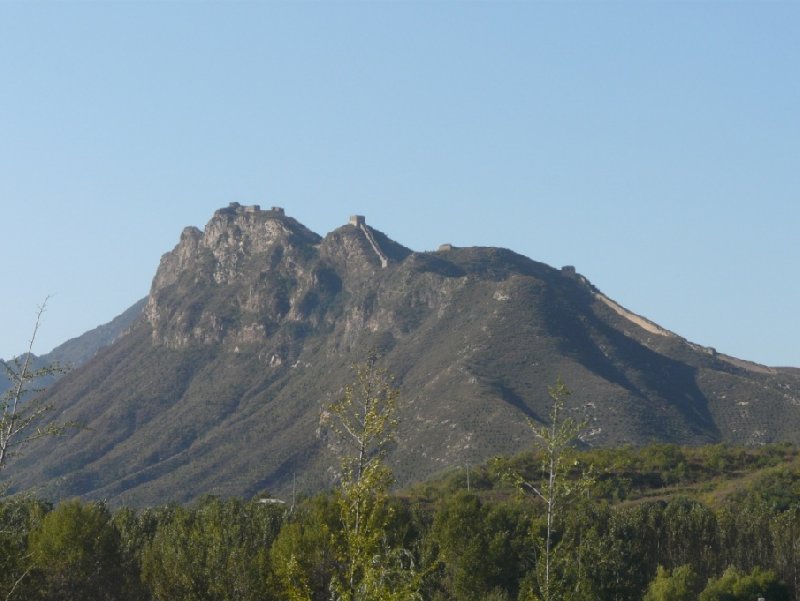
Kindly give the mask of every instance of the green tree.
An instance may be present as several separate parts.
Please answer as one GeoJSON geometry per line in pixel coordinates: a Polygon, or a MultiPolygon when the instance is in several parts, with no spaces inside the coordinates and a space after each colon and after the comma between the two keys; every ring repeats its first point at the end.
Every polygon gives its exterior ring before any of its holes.
{"type": "Polygon", "coordinates": [[[291,601],[325,601],[329,596],[331,578],[336,566],[336,552],[333,545],[333,530],[337,527],[338,511],[329,495],[320,495],[301,504],[280,531],[271,549],[271,555],[275,580],[275,588],[279,593],[278,597],[291,601]]]}
{"type": "Polygon", "coordinates": [[[31,559],[28,549],[28,540],[31,531],[37,528],[46,514],[52,509],[50,505],[34,499],[24,498],[11,498],[0,503],[0,598],[8,600],[13,599],[33,599],[35,595],[35,588],[29,576],[32,570],[31,559]]]}
{"type": "Polygon", "coordinates": [[[112,522],[120,537],[120,549],[122,570],[125,577],[126,597],[132,601],[147,601],[150,597],[146,587],[141,579],[141,557],[144,547],[154,537],[156,524],[153,512],[149,511],[138,513],[129,507],[124,507],[113,513],[112,522]]]}
{"type": "Polygon", "coordinates": [[[768,601],[789,601],[790,597],[786,586],[780,583],[774,572],[757,567],[748,574],[742,572],[730,566],[719,579],[711,579],[705,589],[699,595],[699,601],[752,601],[763,597],[768,601]]]}
{"type": "Polygon", "coordinates": [[[648,584],[659,565],[666,563],[666,539],[664,518],[665,504],[659,501],[639,503],[630,507],[617,507],[612,511],[610,523],[611,538],[615,541],[614,563],[615,583],[613,587],[617,592],[621,589],[626,591],[629,598],[636,596],[646,589],[648,584]]]}
{"type": "Polygon", "coordinates": [[[331,581],[332,598],[336,601],[404,601],[418,598],[419,581],[412,554],[386,537],[393,512],[387,502],[389,489],[394,479],[384,460],[388,445],[394,440],[397,423],[396,415],[399,392],[387,371],[377,367],[374,356],[366,363],[354,366],[354,382],[345,387],[343,396],[329,407],[330,422],[341,446],[340,459],[340,484],[334,495],[339,515],[339,528],[333,533],[339,566],[331,581]]]}
{"type": "Polygon", "coordinates": [[[745,572],[759,566],[767,566],[772,564],[774,554],[770,523],[774,510],[763,500],[752,494],[739,498],[723,507],[718,513],[721,567],[732,565],[745,572]]]}
{"type": "Polygon", "coordinates": [[[643,601],[693,601],[697,594],[697,576],[690,565],[683,565],[677,567],[671,572],[662,566],[658,567],[656,575],[649,585],[643,601]]]}
{"type": "Polygon", "coordinates": [[[581,503],[569,508],[561,521],[563,531],[559,540],[559,551],[562,557],[567,558],[559,566],[559,589],[564,592],[564,596],[572,601],[594,601],[598,599],[624,599],[622,580],[627,574],[628,562],[627,541],[620,540],[620,534],[627,534],[625,522],[612,512],[606,503],[581,503]]]}
{"type": "Polygon", "coordinates": [[[773,517],[770,523],[774,552],[774,566],[783,580],[791,585],[795,601],[800,601],[800,506],[795,506],[773,517]]]}
{"type": "Polygon", "coordinates": [[[457,492],[443,500],[436,512],[427,543],[434,546],[435,555],[439,563],[438,574],[438,587],[450,598],[466,601],[479,601],[490,595],[506,594],[509,598],[516,597],[518,582],[522,572],[522,550],[528,541],[527,516],[519,512],[519,503],[512,507],[508,504],[483,504],[476,495],[464,492],[457,492]]]}
{"type": "Polygon", "coordinates": [[[98,503],[84,504],[75,500],[62,503],[45,516],[38,528],[31,532],[29,542],[34,578],[40,583],[41,598],[47,601],[115,601],[123,599],[124,583],[121,566],[119,536],[110,521],[110,514],[103,505],[98,503]]]}
{"type": "Polygon", "coordinates": [[[521,490],[544,504],[544,523],[540,526],[539,550],[536,566],[536,591],[529,591],[533,598],[550,601],[560,597],[554,576],[554,566],[558,557],[556,552],[558,524],[567,506],[590,488],[591,480],[590,474],[585,470],[577,479],[569,479],[570,458],[574,444],[584,426],[569,417],[564,418],[565,404],[570,392],[559,376],[555,385],[548,388],[552,403],[548,424],[541,426],[529,419],[529,425],[536,435],[538,448],[542,455],[541,476],[538,480],[529,480],[517,471],[509,471],[506,476],[521,490]]]}
{"type": "Polygon", "coordinates": [[[467,493],[459,493],[445,499],[437,511],[433,522],[432,533],[438,548],[438,558],[444,569],[443,587],[455,600],[472,601],[479,599],[490,590],[489,573],[488,543],[484,527],[486,516],[486,511],[477,496],[467,493]]]}
{"type": "Polygon", "coordinates": [[[690,564],[701,579],[705,580],[717,572],[719,551],[717,518],[713,511],[701,502],[685,497],[675,497],[665,507],[663,518],[664,545],[662,562],[669,567],[690,564]]]}
{"type": "Polygon", "coordinates": [[[153,538],[145,547],[142,556],[142,577],[156,601],[261,601],[273,598],[269,586],[269,549],[277,535],[282,520],[283,508],[253,502],[247,503],[234,499],[224,501],[209,496],[193,508],[176,508],[170,519],[160,524],[153,538]]]}

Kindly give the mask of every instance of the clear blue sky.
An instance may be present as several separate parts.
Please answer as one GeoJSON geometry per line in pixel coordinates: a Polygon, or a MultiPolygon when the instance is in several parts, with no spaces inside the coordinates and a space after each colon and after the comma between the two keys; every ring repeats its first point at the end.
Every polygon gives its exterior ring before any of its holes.
{"type": "Polygon", "coordinates": [[[214,210],[232,201],[284,206],[287,212],[323,236],[357,213],[394,239],[416,250],[435,249],[440,243],[503,246],[557,267],[571,263],[612,299],[695,342],[766,364],[800,366],[800,247],[800,2],[378,2],[342,3],[152,2],[0,2],[0,183],[2,283],[0,298],[0,358],[24,351],[38,301],[53,293],[35,352],[40,353],[115,316],[147,293],[161,254],[173,248],[184,225],[205,225],[214,210]]]}

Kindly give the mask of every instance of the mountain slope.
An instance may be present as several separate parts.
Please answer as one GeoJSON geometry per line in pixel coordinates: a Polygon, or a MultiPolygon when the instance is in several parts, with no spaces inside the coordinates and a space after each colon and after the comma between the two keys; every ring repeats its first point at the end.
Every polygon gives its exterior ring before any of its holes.
{"type": "Polygon", "coordinates": [[[175,249],[163,256],[142,317],[127,334],[55,385],[49,394],[62,420],[77,420],[87,427],[67,438],[48,441],[16,462],[12,485],[18,489],[36,486],[48,496],[83,495],[136,504],[189,500],[205,493],[250,495],[265,488],[285,494],[296,476],[300,490],[315,490],[332,482],[334,461],[320,413],[350,379],[349,365],[376,350],[404,393],[398,442],[390,460],[400,483],[420,479],[444,468],[526,448],[532,441],[526,418],[541,421],[548,411],[547,387],[560,374],[572,390],[569,411],[590,421],[589,445],[667,441],[683,443],[797,441],[800,430],[800,378],[795,370],[776,370],[730,358],[693,344],[612,302],[572,268],[556,269],[501,248],[448,248],[432,253],[415,253],[356,219],[321,238],[276,208],[267,211],[235,204],[216,212],[203,231],[187,227],[175,249]]]}

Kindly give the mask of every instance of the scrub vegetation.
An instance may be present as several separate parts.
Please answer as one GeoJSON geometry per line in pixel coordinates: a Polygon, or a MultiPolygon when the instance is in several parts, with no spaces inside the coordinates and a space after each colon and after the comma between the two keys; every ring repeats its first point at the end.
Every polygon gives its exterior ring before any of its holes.
{"type": "MultiPolygon", "coordinates": [[[[264,493],[248,501],[206,497],[188,506],[168,505],[137,510],[74,499],[54,506],[30,497],[11,497],[0,503],[0,596],[9,599],[39,600],[202,601],[338,600],[527,601],[535,599],[651,601],[766,599],[770,601],[800,600],[800,467],[797,449],[787,444],[748,448],[719,445],[692,448],[668,445],[569,452],[552,490],[564,496],[548,510],[548,495],[523,495],[515,484],[550,481],[548,448],[494,461],[451,472],[406,490],[389,492],[390,471],[381,458],[380,446],[388,441],[393,416],[372,406],[352,432],[380,432],[359,468],[358,445],[340,447],[342,474],[340,485],[331,491],[291,503],[277,503],[264,493]]],[[[339,411],[360,406],[351,397],[332,408],[339,411]]]]}
{"type": "MultiPolygon", "coordinates": [[[[296,504],[206,497],[189,506],[169,505],[143,509],[110,508],[101,503],[72,500],[54,506],[35,498],[13,497],[0,502],[0,596],[10,599],[40,600],[209,601],[369,599],[492,600],[542,599],[543,542],[549,531],[545,499],[520,495],[505,475],[512,468],[532,481],[540,479],[544,451],[507,458],[472,468],[468,490],[465,469],[393,494],[384,489],[385,467],[376,490],[357,489],[355,480],[330,492],[300,500],[296,504]]],[[[800,467],[796,448],[782,445],[751,449],[718,445],[690,448],[660,445],[574,453],[563,484],[584,482],[585,466],[594,466],[592,483],[552,515],[548,595],[550,599],[650,601],[767,599],[773,601],[800,599],[800,467]]]]}

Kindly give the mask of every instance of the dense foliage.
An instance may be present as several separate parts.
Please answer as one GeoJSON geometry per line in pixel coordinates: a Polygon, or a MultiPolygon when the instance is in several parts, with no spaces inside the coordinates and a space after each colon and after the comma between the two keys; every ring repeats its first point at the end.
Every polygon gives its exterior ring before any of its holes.
{"type": "MultiPolygon", "coordinates": [[[[464,472],[454,472],[401,494],[388,495],[373,511],[382,531],[366,559],[354,557],[346,536],[340,491],[303,500],[294,507],[260,498],[249,501],[208,497],[191,506],[167,506],[136,511],[73,500],[54,506],[29,498],[11,498],[0,503],[0,597],[30,601],[82,600],[137,601],[330,600],[355,559],[363,576],[372,566],[386,591],[414,590],[395,598],[446,601],[528,600],[536,597],[542,536],[547,527],[546,505],[540,498],[519,496],[502,476],[509,467],[534,479],[542,458],[529,454],[472,468],[468,491],[464,472]],[[414,576],[413,588],[402,579],[414,576]]],[[[621,601],[746,600],[788,601],[800,599],[800,469],[797,452],[789,446],[769,446],[757,450],[722,446],[690,448],[660,445],[636,449],[595,450],[578,453],[565,479],[576,479],[593,466],[591,488],[553,518],[552,597],[574,601],[617,600],[621,601]]]]}

